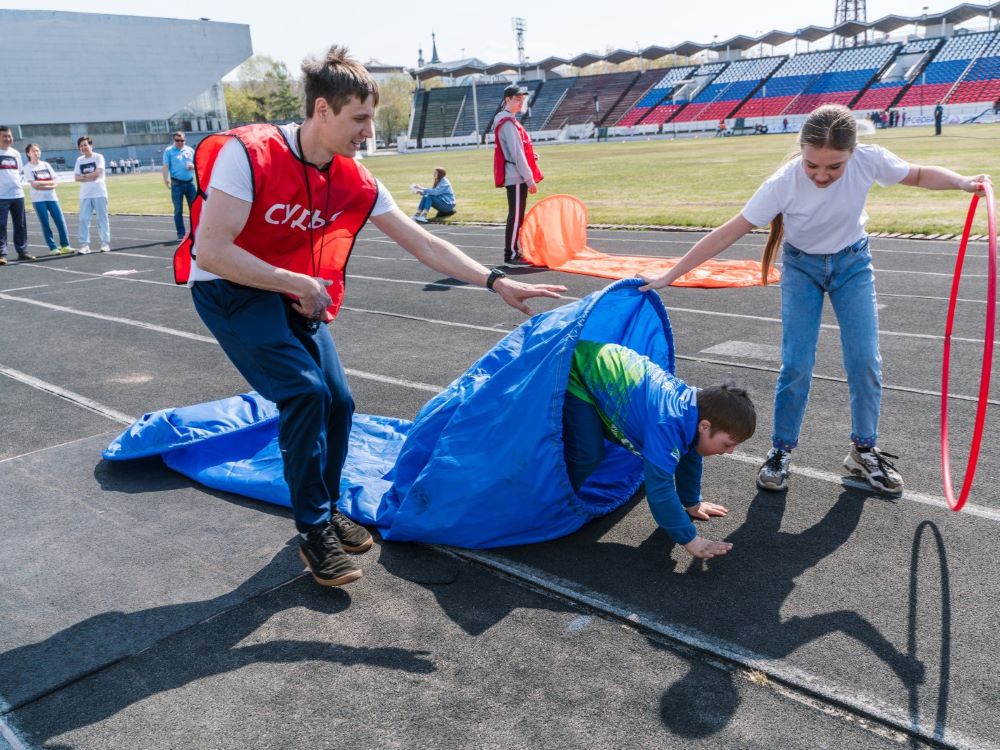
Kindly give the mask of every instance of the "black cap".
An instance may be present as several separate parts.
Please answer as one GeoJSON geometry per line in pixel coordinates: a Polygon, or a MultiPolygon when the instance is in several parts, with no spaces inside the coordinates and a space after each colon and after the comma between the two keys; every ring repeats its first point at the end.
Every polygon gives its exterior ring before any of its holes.
{"type": "Polygon", "coordinates": [[[527,88],[521,86],[516,84],[513,84],[506,87],[503,94],[504,98],[506,98],[521,95],[526,95],[529,93],[527,88]]]}

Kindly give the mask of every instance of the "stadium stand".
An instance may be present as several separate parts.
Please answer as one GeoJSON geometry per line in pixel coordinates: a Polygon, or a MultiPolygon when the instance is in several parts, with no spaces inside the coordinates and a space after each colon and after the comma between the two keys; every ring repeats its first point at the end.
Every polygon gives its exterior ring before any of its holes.
{"type": "Polygon", "coordinates": [[[442,87],[429,90],[425,92],[424,116],[422,129],[419,133],[418,138],[437,138],[454,136],[458,118],[464,104],[467,95],[472,96],[469,87],[442,87]]]}
{"type": "MultiPolygon", "coordinates": [[[[637,124],[666,101],[670,101],[670,96],[677,86],[696,70],[696,66],[685,66],[670,69],[665,75],[660,71],[656,71],[660,76],[659,80],[636,100],[631,107],[620,119],[616,124],[622,126],[629,126],[637,124]]],[[[652,124],[659,124],[665,121],[678,107],[665,106],[672,111],[664,117],[659,119],[659,113],[648,121],[652,124]]]]}
{"type": "Polygon", "coordinates": [[[546,81],[540,85],[538,92],[532,96],[530,110],[522,120],[527,128],[531,130],[541,130],[551,127],[548,123],[551,116],[578,79],[573,77],[546,81]]]}
{"type": "Polygon", "coordinates": [[[712,100],[719,89],[713,89],[713,81],[725,70],[729,62],[703,64],[693,71],[689,77],[681,81],[671,94],[671,105],[662,104],[645,118],[644,123],[663,123],[680,120],[681,114],[691,114],[683,119],[689,121],[695,119],[696,115],[712,100]]]}
{"type": "Polygon", "coordinates": [[[675,119],[679,122],[690,121],[715,121],[729,117],[733,111],[761,86],[764,80],[784,61],[785,57],[771,57],[737,61],[733,63],[708,86],[704,88],[685,110],[677,115],[675,119]]]}
{"type": "Polygon", "coordinates": [[[566,95],[553,111],[545,127],[550,128],[560,128],[566,125],[592,122],[597,123],[602,121],[607,114],[616,105],[640,75],[634,71],[629,72],[577,77],[572,87],[567,90],[566,95]]]}
{"type": "Polygon", "coordinates": [[[918,83],[914,82],[895,105],[900,107],[927,106],[947,99],[952,90],[971,68],[976,60],[996,36],[996,32],[985,32],[951,37],[920,75],[918,83]]]}
{"type": "Polygon", "coordinates": [[[644,96],[649,89],[663,78],[663,70],[653,69],[640,74],[614,107],[606,114],[601,124],[606,125],[619,125],[625,114],[633,109],[639,97],[644,96]]]}
{"type": "Polygon", "coordinates": [[[978,102],[992,104],[1000,100],[1000,31],[984,47],[979,56],[972,64],[945,100],[950,104],[978,102]]]}
{"type": "Polygon", "coordinates": [[[826,104],[841,104],[848,107],[858,97],[887,65],[899,48],[899,44],[857,47],[844,50],[823,73],[813,80],[793,104],[786,110],[786,114],[807,114],[817,107],[826,104]]]}
{"type": "Polygon", "coordinates": [[[758,118],[784,115],[795,101],[833,62],[839,55],[839,51],[822,51],[795,55],[787,59],[757,91],[734,113],[734,117],[754,117],[758,118]]]}
{"type": "Polygon", "coordinates": [[[919,75],[937,50],[944,42],[943,38],[913,40],[905,44],[893,60],[888,70],[876,81],[871,84],[854,104],[853,109],[863,112],[882,111],[890,108],[907,85],[919,75]]]}
{"type": "Polygon", "coordinates": [[[487,131],[494,117],[502,104],[502,96],[506,83],[475,85],[475,97],[472,96],[472,88],[468,86],[468,93],[455,129],[456,134],[465,135],[477,132],[476,123],[476,115],[478,109],[478,132],[483,133],[487,131]],[[473,100],[477,106],[475,110],[473,107],[473,100]]]}

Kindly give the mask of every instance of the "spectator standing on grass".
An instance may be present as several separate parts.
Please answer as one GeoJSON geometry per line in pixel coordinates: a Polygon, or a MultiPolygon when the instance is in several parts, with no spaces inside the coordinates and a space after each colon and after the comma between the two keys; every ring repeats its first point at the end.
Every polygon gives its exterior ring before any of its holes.
{"type": "Polygon", "coordinates": [[[523,109],[528,90],[518,85],[509,85],[504,90],[502,108],[495,118],[492,125],[495,139],[494,166],[495,187],[506,187],[508,206],[505,236],[504,261],[510,265],[527,265],[521,256],[519,235],[523,222],[526,205],[526,194],[537,194],[537,183],[543,179],[543,174],[538,166],[530,136],[515,116],[523,109]]]}
{"type": "Polygon", "coordinates": [[[428,212],[432,207],[437,210],[436,218],[443,218],[453,215],[456,211],[455,193],[446,176],[446,169],[439,167],[434,170],[432,187],[424,187],[418,184],[413,185],[412,189],[421,196],[417,212],[412,218],[419,223],[426,223],[428,219],[428,212]]]}
{"type": "Polygon", "coordinates": [[[933,113],[935,132],[935,136],[940,135],[942,131],[943,114],[944,110],[941,101],[938,101],[935,106],[933,113]]]}
{"type": "Polygon", "coordinates": [[[80,190],[79,229],[78,235],[79,245],[78,252],[82,254],[90,253],[89,238],[91,216],[95,215],[100,241],[100,252],[110,252],[110,231],[108,211],[108,195],[105,174],[105,161],[102,155],[93,151],[92,140],[89,136],[83,135],[77,141],[81,156],[77,158],[74,170],[74,180],[81,183],[80,190]]]}
{"type": "Polygon", "coordinates": [[[824,105],[811,113],[799,133],[800,154],[768,177],[740,213],[702,239],[671,270],[639,289],[662,288],[730,246],[755,227],[771,223],[762,261],[762,277],[765,285],[778,248],[784,238],[781,292],[782,328],[782,362],[775,393],[772,447],[758,473],[757,487],[778,491],[787,489],[792,451],[796,446],[808,399],[825,295],[829,296],[840,326],[844,365],[849,388],[852,429],[850,451],[843,463],[848,471],[863,478],[874,490],[896,496],[903,492],[903,481],[891,460],[898,458],[876,447],[882,385],[874,275],[866,230],[865,198],[874,183],[980,193],[988,175],[963,176],[944,168],[909,164],[879,145],[857,145],[857,124],[851,111],[840,105],[824,105]]]}
{"type": "Polygon", "coordinates": [[[111,160],[108,165],[110,170],[111,174],[114,175],[117,173],[117,168],[118,166],[116,161],[115,160],[111,160]]]}
{"type": "Polygon", "coordinates": [[[301,124],[244,126],[204,139],[196,155],[196,172],[207,197],[190,232],[174,256],[176,281],[190,284],[196,311],[239,371],[260,394],[278,405],[278,437],[302,559],[320,586],[340,586],[363,576],[346,552],[363,552],[373,544],[369,533],[337,510],[341,474],[347,453],[354,401],[328,325],[339,309],[345,292],[345,268],[358,233],[368,221],[434,271],[492,290],[514,308],[529,313],[524,301],[533,297],[558,297],[565,287],[517,283],[497,269],[487,269],[444,240],[428,233],[397,208],[391,194],[354,158],[372,132],[379,90],[370,73],[341,47],[332,47],[323,58],[303,64],[306,120],[301,124]]]}
{"type": "Polygon", "coordinates": [[[24,194],[22,183],[22,163],[20,153],[12,148],[13,140],[12,130],[7,126],[0,126],[0,265],[7,264],[7,222],[9,214],[13,222],[13,239],[18,260],[35,260],[27,251],[27,227],[24,194]]]}
{"type": "Polygon", "coordinates": [[[29,184],[32,205],[38,217],[45,241],[52,255],[67,254],[74,252],[69,245],[67,229],[55,189],[57,184],[56,173],[48,162],[41,160],[41,149],[38,144],[29,143],[25,150],[28,160],[22,170],[23,177],[29,184]],[[49,220],[50,216],[55,224],[60,243],[57,247],[49,220]]]}
{"type": "Polygon", "coordinates": [[[171,191],[174,213],[174,221],[178,239],[183,240],[185,233],[185,228],[183,216],[183,202],[187,201],[189,214],[197,192],[194,167],[194,150],[186,144],[185,133],[178,131],[173,134],[173,145],[164,150],[162,171],[165,184],[171,191]]]}

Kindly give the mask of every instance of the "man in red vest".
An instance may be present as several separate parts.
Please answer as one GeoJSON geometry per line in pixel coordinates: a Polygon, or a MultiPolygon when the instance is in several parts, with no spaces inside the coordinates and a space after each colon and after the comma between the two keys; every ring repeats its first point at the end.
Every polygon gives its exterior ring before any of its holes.
{"type": "Polygon", "coordinates": [[[523,223],[527,193],[537,194],[537,184],[544,178],[538,166],[530,137],[515,116],[523,109],[528,90],[518,85],[509,85],[504,91],[503,107],[497,115],[493,123],[495,143],[494,162],[494,173],[495,187],[506,187],[508,206],[504,252],[504,260],[507,265],[526,265],[520,254],[519,234],[523,223]]]}
{"type": "Polygon", "coordinates": [[[516,309],[530,313],[524,301],[533,297],[558,297],[564,286],[522,284],[471,259],[454,246],[411,222],[381,183],[353,159],[367,138],[371,138],[379,88],[367,70],[341,47],[332,47],[323,59],[309,60],[302,66],[307,117],[301,125],[250,125],[204,139],[194,156],[199,194],[191,211],[192,230],[175,255],[175,280],[191,285],[196,310],[238,370],[255,390],[279,406],[278,436],[302,557],[318,584],[337,587],[363,576],[346,552],[362,552],[372,545],[371,535],[337,510],[341,473],[347,453],[354,402],[327,323],[336,315],[344,296],[345,266],[359,231],[368,220],[431,269],[467,283],[487,287],[516,309]]]}

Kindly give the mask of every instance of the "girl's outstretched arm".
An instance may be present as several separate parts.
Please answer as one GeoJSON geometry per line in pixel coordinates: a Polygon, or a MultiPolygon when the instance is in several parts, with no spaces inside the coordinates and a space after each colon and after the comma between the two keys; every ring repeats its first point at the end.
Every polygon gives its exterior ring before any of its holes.
{"type": "Polygon", "coordinates": [[[698,241],[672,269],[660,276],[652,279],[643,277],[646,284],[638,289],[642,292],[666,287],[681,276],[722,252],[754,228],[741,214],[737,215],[698,241]]]}
{"type": "Polygon", "coordinates": [[[910,171],[900,184],[934,190],[960,189],[970,193],[983,194],[982,184],[991,180],[989,175],[982,174],[971,177],[961,175],[944,167],[914,165],[910,164],[910,171]]]}

